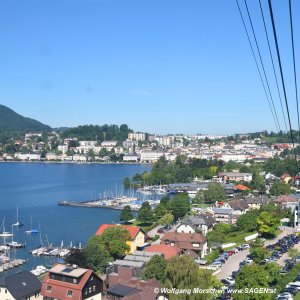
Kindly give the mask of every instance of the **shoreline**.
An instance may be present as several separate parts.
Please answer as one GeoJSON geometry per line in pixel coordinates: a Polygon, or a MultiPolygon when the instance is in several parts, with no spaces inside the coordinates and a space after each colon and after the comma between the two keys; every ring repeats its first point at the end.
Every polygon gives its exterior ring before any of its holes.
{"type": "Polygon", "coordinates": [[[22,163],[45,164],[77,164],[79,165],[92,164],[115,165],[148,165],[152,166],[154,164],[152,163],[145,163],[131,162],[133,163],[127,162],[84,162],[66,161],[17,161],[11,160],[13,161],[0,161],[0,165],[2,163],[22,163]]]}

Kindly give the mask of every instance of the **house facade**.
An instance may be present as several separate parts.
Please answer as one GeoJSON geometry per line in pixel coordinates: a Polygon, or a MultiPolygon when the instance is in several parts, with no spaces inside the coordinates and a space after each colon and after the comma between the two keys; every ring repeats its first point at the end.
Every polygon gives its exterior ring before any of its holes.
{"type": "Polygon", "coordinates": [[[103,283],[96,273],[89,269],[81,268],[74,265],[58,264],[51,269],[49,271],[42,283],[42,288],[41,293],[44,300],[102,300],[103,283]]]}
{"type": "Polygon", "coordinates": [[[205,237],[201,234],[197,233],[185,233],[171,232],[167,232],[161,239],[161,243],[162,245],[166,245],[175,246],[183,251],[188,250],[192,250],[195,252],[202,258],[207,254],[207,241],[205,237]]]}

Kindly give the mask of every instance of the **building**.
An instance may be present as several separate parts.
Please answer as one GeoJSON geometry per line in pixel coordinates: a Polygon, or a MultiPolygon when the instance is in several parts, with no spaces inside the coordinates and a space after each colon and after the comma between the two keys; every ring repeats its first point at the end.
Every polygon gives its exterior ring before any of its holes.
{"type": "Polygon", "coordinates": [[[157,161],[160,157],[164,156],[164,152],[162,151],[153,151],[147,150],[143,150],[140,152],[141,158],[141,162],[153,162],[157,161]]]}
{"type": "Polygon", "coordinates": [[[61,264],[57,264],[51,269],[49,271],[42,283],[42,289],[41,293],[45,300],[65,300],[69,299],[76,300],[81,300],[85,299],[90,300],[101,300],[101,294],[103,291],[103,281],[99,278],[97,274],[90,269],[80,268],[74,265],[61,264]]]}
{"type": "Polygon", "coordinates": [[[97,141],[79,141],[79,145],[82,147],[95,147],[97,143],[97,141]]]}
{"type": "Polygon", "coordinates": [[[124,153],[123,160],[125,162],[138,162],[139,158],[137,154],[131,153],[126,153],[125,155],[124,153]]]}
{"type": "Polygon", "coordinates": [[[262,206],[268,204],[270,200],[267,196],[253,196],[249,197],[245,197],[245,201],[246,201],[250,209],[258,209],[262,206]]]}
{"type": "Polygon", "coordinates": [[[65,145],[58,145],[58,151],[62,152],[62,154],[66,154],[68,152],[68,148],[69,148],[68,144],[63,144],[65,145]]]}
{"type": "Polygon", "coordinates": [[[219,172],[217,176],[222,182],[234,181],[235,182],[241,181],[250,182],[252,181],[252,174],[250,173],[231,172],[230,172],[219,172]]]}
{"type": "Polygon", "coordinates": [[[145,141],[146,137],[145,133],[129,133],[128,136],[128,140],[133,141],[145,141]]]}
{"type": "Polygon", "coordinates": [[[212,210],[214,214],[215,221],[218,223],[221,223],[232,224],[232,217],[233,209],[231,208],[212,208],[212,210]]]}
{"type": "Polygon", "coordinates": [[[161,244],[164,245],[168,245],[175,246],[182,250],[183,251],[188,250],[192,250],[195,252],[202,258],[207,254],[207,241],[205,237],[201,234],[197,233],[185,233],[171,232],[167,232],[161,239],[161,244]]]}
{"type": "Polygon", "coordinates": [[[233,209],[233,214],[238,215],[244,214],[245,213],[249,210],[249,206],[246,200],[244,199],[233,199],[228,202],[229,206],[233,209]]]}
{"type": "Polygon", "coordinates": [[[138,247],[144,245],[145,241],[145,234],[143,230],[140,227],[127,225],[104,224],[102,224],[98,229],[95,234],[98,236],[102,235],[104,231],[108,228],[115,227],[119,227],[128,230],[129,234],[130,234],[131,240],[127,241],[127,243],[130,248],[130,253],[134,253],[134,252],[137,248],[138,247]]]}
{"type": "Polygon", "coordinates": [[[183,251],[179,248],[175,246],[160,244],[153,244],[150,246],[145,248],[144,252],[150,252],[157,253],[161,254],[164,258],[164,259],[168,260],[175,256],[182,254],[183,251]]]}
{"type": "Polygon", "coordinates": [[[41,159],[41,154],[28,154],[16,153],[15,156],[15,158],[23,161],[28,160],[26,161],[39,160],[41,159]]]}
{"type": "Polygon", "coordinates": [[[213,229],[214,222],[215,222],[213,217],[209,215],[208,215],[200,214],[202,215],[190,216],[186,216],[180,221],[180,225],[178,226],[176,230],[179,234],[181,232],[188,233],[192,233],[201,231],[201,233],[205,236],[206,236],[208,231],[213,229]]]}
{"type": "Polygon", "coordinates": [[[40,280],[34,275],[29,271],[25,271],[19,272],[15,274],[0,278],[0,300],[21,300],[26,299],[30,300],[31,299],[40,300],[44,299],[40,293],[42,284],[40,280]]]}

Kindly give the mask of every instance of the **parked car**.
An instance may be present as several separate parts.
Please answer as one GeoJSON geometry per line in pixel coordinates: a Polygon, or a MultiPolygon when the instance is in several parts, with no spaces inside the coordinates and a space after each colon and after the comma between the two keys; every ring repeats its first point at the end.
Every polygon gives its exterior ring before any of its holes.
{"type": "Polygon", "coordinates": [[[297,294],[298,291],[297,288],[291,287],[287,288],[286,287],[283,291],[283,292],[287,292],[293,295],[297,294]]]}
{"type": "Polygon", "coordinates": [[[226,252],[226,253],[230,256],[236,253],[235,250],[230,250],[226,252]]]}
{"type": "Polygon", "coordinates": [[[164,234],[165,234],[165,231],[161,228],[157,230],[157,233],[164,234]]]}
{"type": "Polygon", "coordinates": [[[286,292],[279,294],[277,298],[279,297],[283,297],[288,300],[292,300],[293,298],[293,297],[290,293],[286,292]]]}
{"type": "Polygon", "coordinates": [[[235,283],[235,279],[234,278],[229,276],[229,277],[226,278],[227,281],[230,282],[231,285],[234,285],[235,283]]]}
{"type": "Polygon", "coordinates": [[[214,267],[221,267],[222,266],[222,262],[220,261],[214,261],[211,266],[214,267]]]}
{"type": "Polygon", "coordinates": [[[243,250],[250,248],[250,245],[248,244],[244,244],[240,246],[243,250]]]}

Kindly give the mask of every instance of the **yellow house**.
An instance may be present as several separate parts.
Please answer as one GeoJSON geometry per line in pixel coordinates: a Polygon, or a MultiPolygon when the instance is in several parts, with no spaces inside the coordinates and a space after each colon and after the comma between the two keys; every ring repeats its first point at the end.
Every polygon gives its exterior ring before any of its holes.
{"type": "Polygon", "coordinates": [[[130,248],[129,254],[130,253],[134,253],[137,248],[137,247],[142,246],[145,242],[145,234],[143,230],[140,227],[136,226],[124,225],[106,224],[102,224],[98,229],[96,232],[96,236],[98,236],[102,235],[104,231],[108,228],[113,227],[119,227],[128,230],[129,234],[130,234],[131,240],[127,241],[127,243],[130,248]]]}

